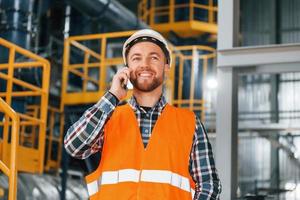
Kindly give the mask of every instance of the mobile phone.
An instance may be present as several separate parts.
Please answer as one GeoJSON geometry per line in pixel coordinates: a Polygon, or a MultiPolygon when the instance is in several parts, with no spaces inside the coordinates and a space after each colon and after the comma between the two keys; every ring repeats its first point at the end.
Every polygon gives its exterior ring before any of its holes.
{"type": "Polygon", "coordinates": [[[128,89],[127,84],[124,83],[124,79],[123,82],[121,84],[123,89],[127,90],[128,89]]]}
{"type": "MultiPolygon", "coordinates": [[[[132,89],[132,85],[130,81],[130,77],[128,77],[127,84],[124,83],[125,80],[122,81],[121,85],[123,89],[128,90],[128,86],[131,90],[132,89]]],[[[128,65],[123,66],[126,67],[128,68],[128,65]]]]}

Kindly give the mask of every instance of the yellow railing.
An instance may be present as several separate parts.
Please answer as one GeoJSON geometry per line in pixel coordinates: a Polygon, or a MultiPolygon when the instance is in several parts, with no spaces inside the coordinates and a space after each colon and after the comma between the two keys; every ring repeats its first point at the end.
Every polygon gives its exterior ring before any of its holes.
{"type": "MultiPolygon", "coordinates": [[[[124,67],[124,62],[121,54],[123,44],[128,37],[136,31],[126,31],[124,32],[118,32],[69,37],[65,40],[64,49],[63,74],[62,85],[61,112],[65,105],[70,105],[92,103],[97,102],[104,93],[106,91],[110,88],[112,77],[119,68],[124,67]],[[69,77],[78,77],[77,83],[81,84],[79,88],[71,90],[69,77]],[[88,90],[88,85],[92,86],[95,88],[88,90]],[[74,58],[79,60],[72,61],[74,58]]],[[[132,93],[129,89],[128,98],[132,93]]]]}
{"type": "Polygon", "coordinates": [[[190,0],[183,3],[175,3],[175,0],[164,1],[148,0],[141,0],[138,6],[138,14],[139,18],[153,28],[161,32],[174,31],[183,36],[192,36],[195,34],[200,32],[217,33],[217,15],[218,9],[216,0],[209,0],[205,3],[199,3],[194,0],[190,0]]]}
{"type": "Polygon", "coordinates": [[[105,34],[101,34],[78,36],[69,37],[65,41],[64,48],[63,71],[62,86],[61,111],[64,105],[71,105],[97,102],[107,89],[108,89],[110,80],[107,80],[107,76],[110,70],[116,70],[118,68],[123,66],[123,61],[120,54],[115,56],[113,51],[109,52],[108,51],[109,40],[115,40],[115,43],[111,41],[111,45],[117,45],[123,43],[125,38],[129,36],[134,32],[129,31],[127,32],[121,32],[105,34]],[[71,78],[78,81],[74,85],[80,86],[72,91],[70,80],[71,78]]]}
{"type": "MultiPolygon", "coordinates": [[[[122,46],[125,39],[131,35],[134,31],[118,32],[93,35],[76,36],[66,39],[65,44],[64,62],[62,86],[62,102],[60,111],[62,112],[65,105],[76,105],[97,102],[102,95],[109,89],[111,80],[118,67],[123,67],[123,61],[121,56],[122,46]],[[70,80],[68,80],[71,75],[79,77],[75,84],[79,82],[80,88],[70,92],[70,80]],[[95,86],[93,91],[87,91],[89,81],[95,86]],[[73,61],[71,57],[78,58],[78,55],[81,55],[81,59],[73,61]],[[94,73],[89,73],[89,69],[95,69],[94,73]],[[114,68],[114,72],[108,71],[114,68]],[[117,41],[114,44],[113,39],[117,41]],[[107,52],[114,52],[112,54],[107,52]],[[76,55],[71,56],[72,53],[76,55]]],[[[173,53],[172,55],[173,65],[166,81],[166,99],[176,106],[187,108],[200,114],[201,119],[205,120],[205,109],[209,102],[205,102],[204,98],[205,90],[204,86],[208,69],[212,69],[215,64],[215,49],[205,46],[174,46],[170,45],[173,53]],[[187,87],[189,93],[186,94],[187,87]],[[191,82],[187,83],[188,79],[191,82]]]]}
{"type": "MultiPolygon", "coordinates": [[[[8,52],[7,62],[0,63],[0,80],[5,83],[6,87],[4,92],[0,92],[0,97],[5,98],[6,103],[11,106],[13,101],[22,98],[22,104],[25,98],[35,98],[40,103],[36,104],[41,108],[36,116],[29,115],[25,113],[18,113],[20,120],[20,128],[23,130],[30,125],[32,129],[37,129],[38,139],[36,145],[34,140],[30,145],[24,146],[20,143],[18,150],[18,163],[22,163],[22,165],[18,165],[18,170],[29,172],[42,172],[44,164],[45,139],[46,133],[47,108],[48,104],[48,96],[50,72],[50,65],[47,60],[1,38],[0,39],[0,46],[3,50],[8,52]],[[41,87],[16,76],[19,71],[26,70],[31,70],[33,69],[38,69],[42,71],[41,87]],[[13,86],[18,86],[21,90],[13,86]]],[[[8,129],[3,128],[3,132],[2,143],[0,151],[0,156],[4,163],[8,163],[10,153],[8,150],[10,145],[8,141],[8,129]]],[[[4,126],[4,122],[0,122],[0,126],[4,126]]]]}
{"type": "MultiPolygon", "coordinates": [[[[121,54],[122,50],[122,46],[125,41],[134,31],[127,31],[123,32],[118,32],[98,34],[93,35],[75,36],[67,38],[64,45],[64,55],[63,68],[61,110],[63,110],[64,105],[70,105],[92,103],[97,102],[104,93],[104,92],[108,90],[110,86],[112,77],[119,68],[124,67],[123,59],[121,54]],[[73,85],[79,85],[80,87],[73,86],[73,91],[70,82],[76,80],[76,81],[73,85]]],[[[131,91],[129,89],[128,96],[131,96],[131,91]]]]}
{"type": "MultiPolygon", "coordinates": [[[[60,167],[62,149],[63,147],[64,114],[57,108],[53,107],[49,105],[48,107],[47,128],[46,134],[45,157],[45,162],[44,170],[47,171],[55,172],[57,173],[60,167]],[[56,128],[59,127],[59,129],[56,128]]],[[[27,146],[36,146],[36,140],[38,140],[36,127],[34,127],[30,126],[22,126],[20,132],[20,145],[27,146]]],[[[37,105],[26,105],[27,110],[26,115],[37,118],[41,108],[37,105]]]]}
{"type": "Polygon", "coordinates": [[[53,171],[57,172],[60,167],[61,157],[62,153],[63,143],[64,118],[64,114],[57,108],[56,108],[49,106],[48,110],[49,117],[48,115],[47,132],[47,138],[46,136],[47,141],[47,145],[46,152],[47,152],[45,164],[45,170],[48,171],[52,170],[53,171]],[[53,153],[53,149],[56,148],[55,155],[53,153]],[[59,127],[59,130],[56,129],[56,127],[59,127]]]}
{"type": "Polygon", "coordinates": [[[17,155],[19,131],[19,125],[20,121],[19,117],[15,111],[0,97],[0,112],[4,112],[4,116],[2,120],[0,117],[0,120],[4,123],[4,127],[3,128],[8,131],[9,131],[9,127],[11,123],[11,142],[9,158],[9,165],[8,165],[0,159],[0,169],[8,176],[9,180],[9,189],[8,200],[16,200],[17,194],[17,164],[16,159],[17,161],[17,155]]]}
{"type": "Polygon", "coordinates": [[[205,102],[205,93],[206,89],[205,86],[207,78],[208,70],[212,70],[215,66],[215,58],[216,56],[215,49],[207,46],[198,46],[195,45],[191,46],[175,46],[176,50],[175,55],[178,64],[176,66],[174,78],[174,82],[172,90],[173,95],[172,104],[178,107],[188,108],[198,114],[201,120],[205,122],[205,112],[206,108],[210,102],[205,102]]]}
{"type": "MultiPolygon", "coordinates": [[[[20,128],[20,145],[24,146],[35,147],[38,136],[37,134],[37,130],[36,126],[32,126],[32,124],[27,124],[29,125],[22,125],[20,128]]],[[[26,115],[34,118],[38,118],[39,111],[39,107],[36,105],[27,105],[26,108],[26,115]]]]}

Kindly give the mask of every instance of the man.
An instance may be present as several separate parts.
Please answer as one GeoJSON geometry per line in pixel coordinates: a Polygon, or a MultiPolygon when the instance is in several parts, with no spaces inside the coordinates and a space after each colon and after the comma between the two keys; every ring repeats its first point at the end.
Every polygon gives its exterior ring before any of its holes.
{"type": "Polygon", "coordinates": [[[103,200],[110,199],[126,200],[130,199],[153,200],[176,200],[195,199],[199,200],[218,199],[221,191],[221,185],[216,170],[211,146],[204,128],[202,124],[193,112],[184,109],[176,108],[168,104],[163,95],[163,83],[165,75],[171,65],[171,54],[166,41],[159,33],[149,29],[144,29],[134,33],[123,45],[123,57],[126,67],[118,71],[113,78],[111,88],[94,106],[87,110],[77,122],[71,126],[66,135],[64,141],[66,149],[72,156],[83,159],[99,151],[101,155],[101,160],[98,169],[86,177],[88,190],[91,199],[99,199],[103,200]],[[133,96],[127,105],[117,106],[119,102],[125,98],[127,91],[125,86],[129,79],[133,85],[133,96]]]}

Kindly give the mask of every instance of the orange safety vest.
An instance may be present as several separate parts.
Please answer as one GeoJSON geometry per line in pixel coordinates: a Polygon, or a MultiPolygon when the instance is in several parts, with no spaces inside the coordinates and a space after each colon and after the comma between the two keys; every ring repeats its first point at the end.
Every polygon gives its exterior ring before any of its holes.
{"type": "Polygon", "coordinates": [[[91,200],[165,200],[169,199],[174,200],[191,200],[194,194],[195,184],[190,175],[188,170],[189,162],[189,157],[192,145],[195,128],[195,115],[190,111],[183,109],[176,108],[167,104],[157,121],[153,129],[151,137],[146,148],[144,148],[138,123],[135,114],[129,104],[117,107],[109,120],[105,126],[104,133],[104,144],[101,157],[101,161],[96,171],[86,177],[88,192],[91,200]]]}

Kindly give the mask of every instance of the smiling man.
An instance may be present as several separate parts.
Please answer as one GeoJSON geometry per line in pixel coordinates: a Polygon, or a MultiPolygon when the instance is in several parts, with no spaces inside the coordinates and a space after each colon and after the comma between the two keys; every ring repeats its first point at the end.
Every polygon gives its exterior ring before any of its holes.
{"type": "Polygon", "coordinates": [[[89,195],[92,200],[189,200],[193,199],[198,200],[218,199],[221,191],[221,186],[215,166],[212,150],[204,127],[194,113],[184,109],[176,108],[168,104],[163,95],[163,84],[166,72],[171,68],[171,54],[166,41],[159,33],[149,29],[143,29],[134,33],[123,45],[123,57],[126,67],[118,71],[114,77],[109,91],[92,107],[88,109],[78,121],[69,128],[64,141],[66,150],[74,157],[84,159],[94,153],[101,153],[101,160],[97,170],[86,177],[89,195]],[[125,86],[129,79],[133,85],[133,95],[127,104],[118,107],[118,103],[126,97],[127,91],[125,86]]]}

